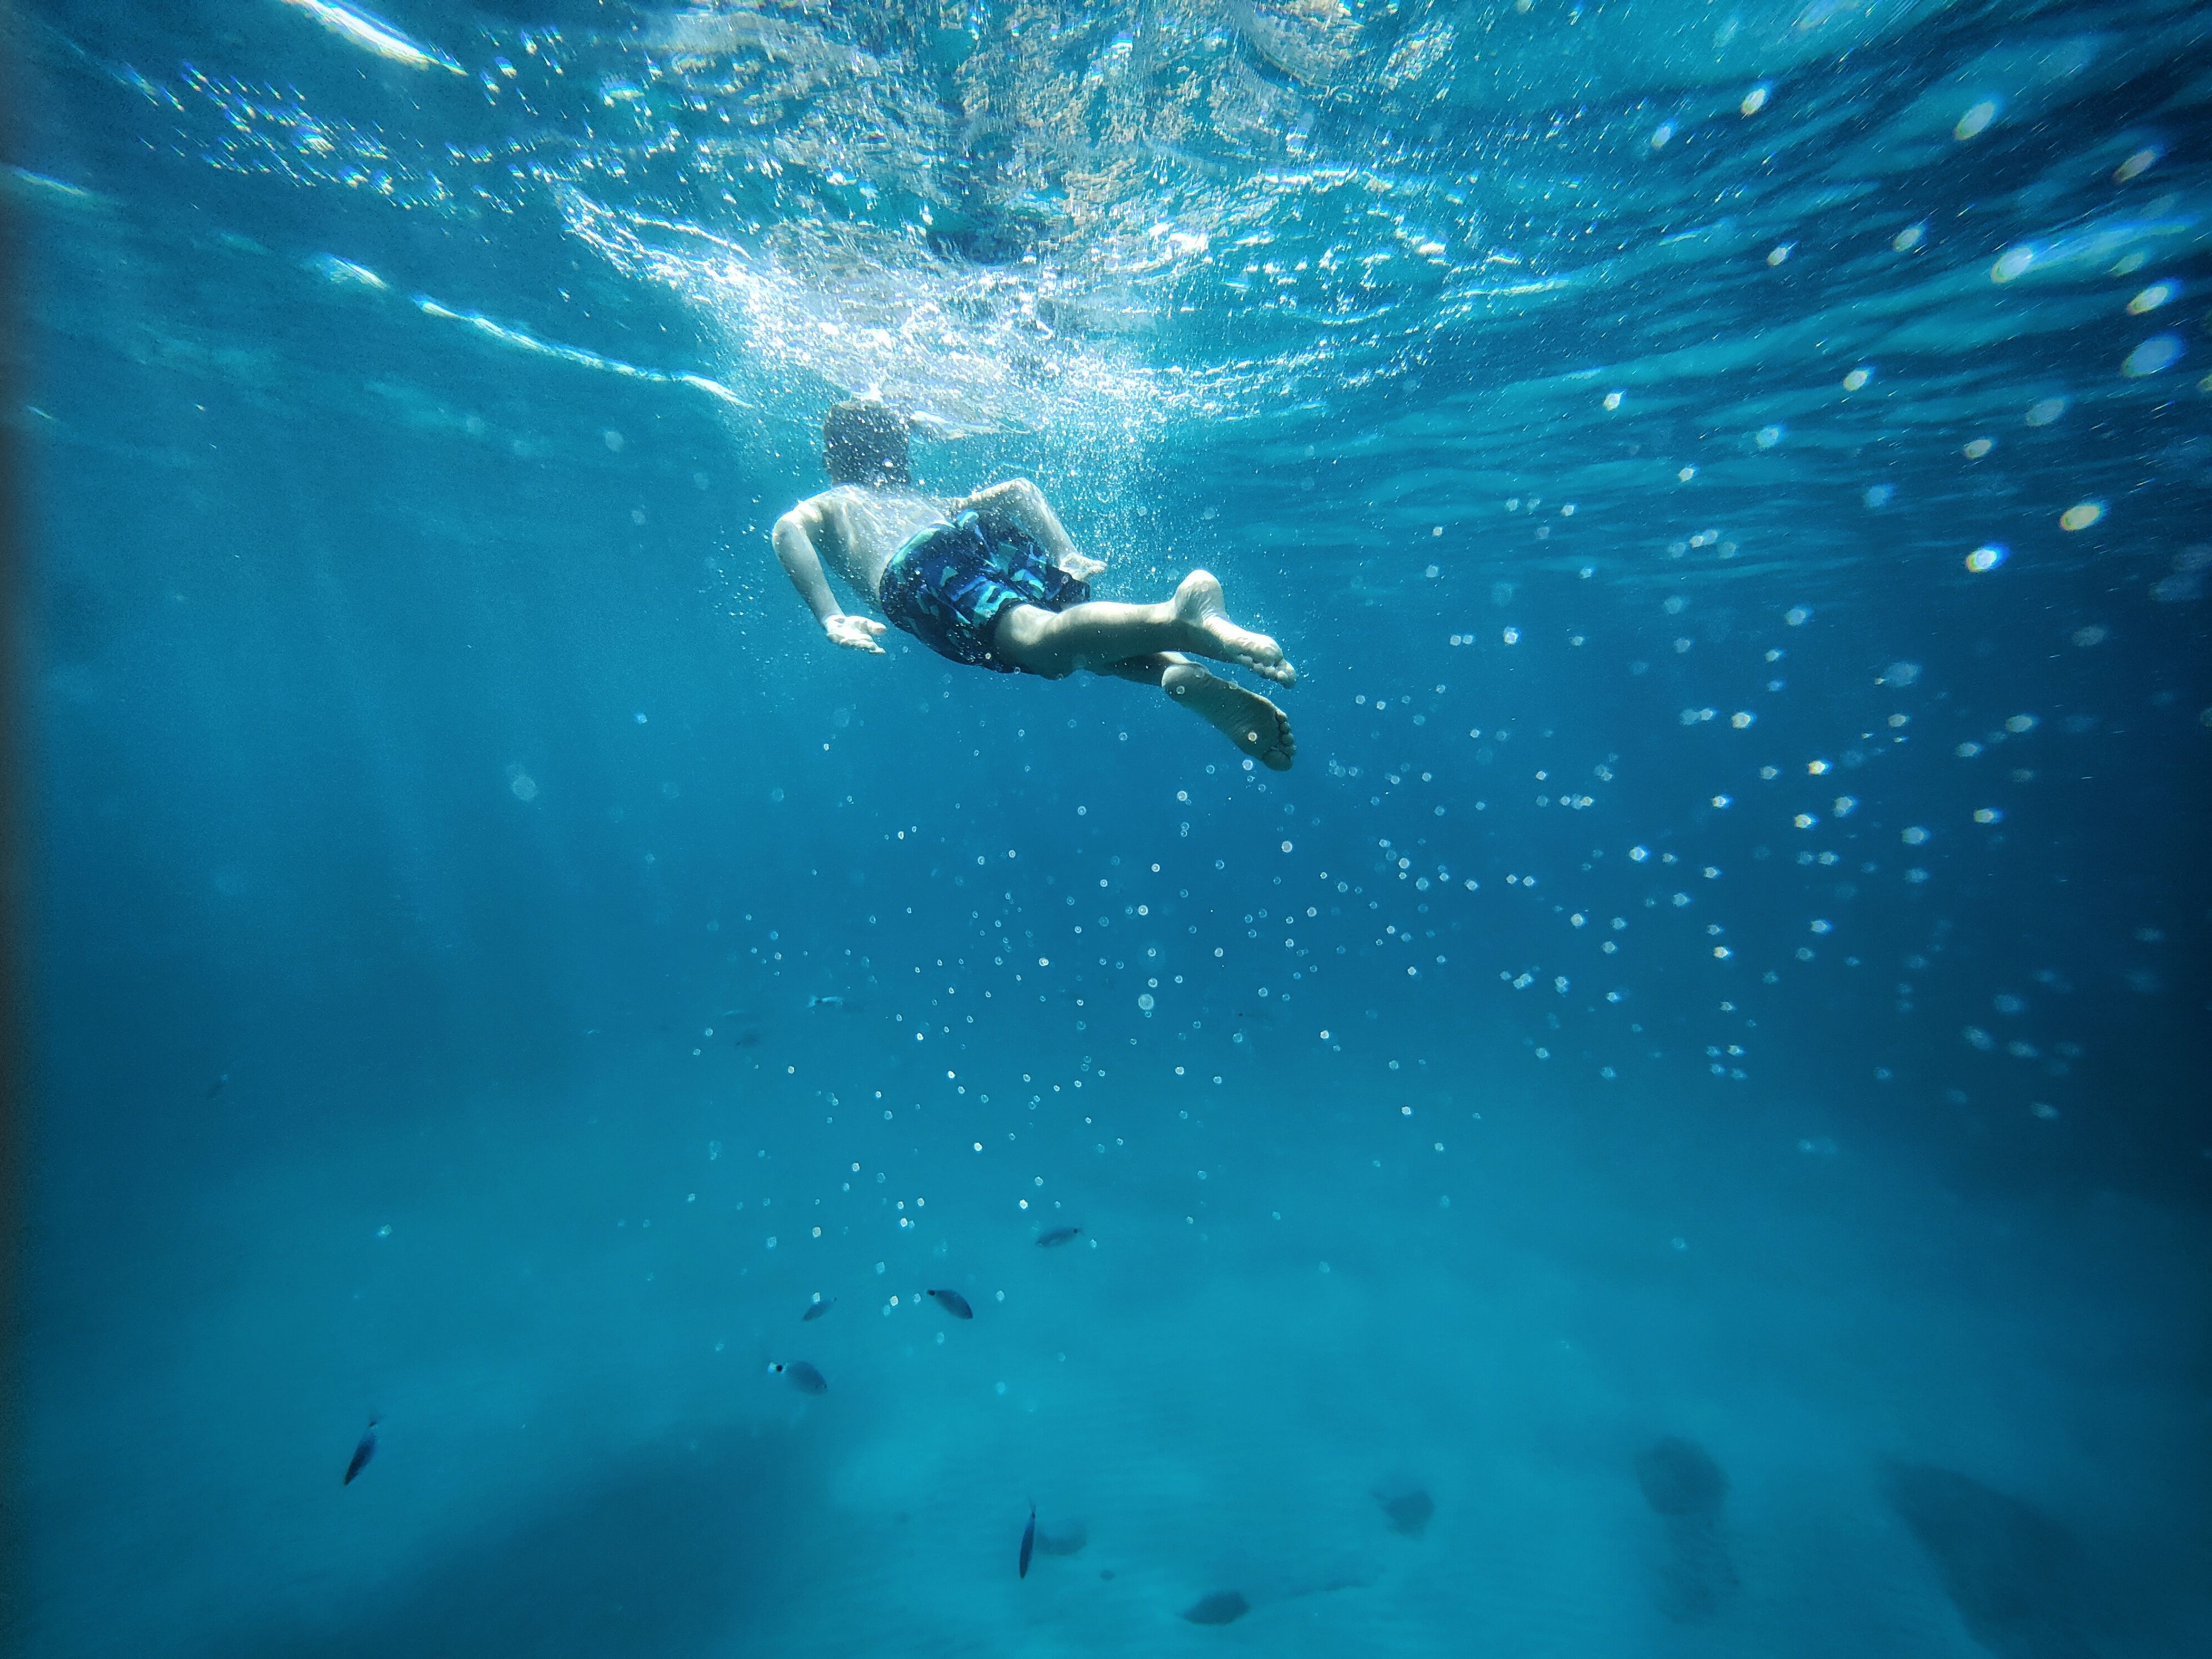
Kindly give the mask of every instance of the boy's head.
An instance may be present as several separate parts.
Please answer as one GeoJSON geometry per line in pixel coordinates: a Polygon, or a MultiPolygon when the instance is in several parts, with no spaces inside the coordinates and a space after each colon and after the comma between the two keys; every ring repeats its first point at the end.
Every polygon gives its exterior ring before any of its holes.
{"type": "Polygon", "coordinates": [[[877,400],[849,399],[833,404],[825,416],[823,427],[823,463],[834,483],[872,486],[909,483],[908,458],[909,422],[902,414],[877,400]]]}

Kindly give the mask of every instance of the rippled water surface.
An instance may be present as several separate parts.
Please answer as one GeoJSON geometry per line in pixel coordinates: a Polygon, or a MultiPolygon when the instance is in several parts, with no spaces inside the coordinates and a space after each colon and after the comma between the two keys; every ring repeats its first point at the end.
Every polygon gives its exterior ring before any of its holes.
{"type": "Polygon", "coordinates": [[[2212,21],[2201,6],[1796,0],[616,5],[46,1],[4,14],[18,108],[0,198],[23,259],[26,361],[8,416],[29,469],[38,937],[15,1644],[33,1655],[1293,1652],[2179,1656],[2212,1643],[2208,1218],[2207,579],[2212,579],[2212,21]],[[768,527],[819,488],[822,411],[855,393],[908,410],[925,487],[1036,478],[1115,599],[1156,599],[1200,564],[1295,660],[1296,766],[1271,773],[1142,687],[961,669],[895,633],[883,659],[834,650],[788,591],[768,527]]]}

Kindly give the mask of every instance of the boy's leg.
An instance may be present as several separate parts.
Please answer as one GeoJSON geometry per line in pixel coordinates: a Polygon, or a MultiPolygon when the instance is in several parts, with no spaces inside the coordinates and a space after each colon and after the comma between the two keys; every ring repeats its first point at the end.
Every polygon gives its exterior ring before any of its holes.
{"type": "Polygon", "coordinates": [[[1160,687],[1170,697],[1224,733],[1242,750],[1275,771],[1291,769],[1297,748],[1287,716],[1270,700],[1212,675],[1182,655],[1164,652],[1098,666],[1094,672],[1160,687]]]}
{"type": "Polygon", "coordinates": [[[992,648],[1000,659],[1045,678],[1060,678],[1079,668],[1107,669],[1113,664],[1165,651],[1182,651],[1219,660],[1238,663],[1283,684],[1295,682],[1295,672],[1272,637],[1237,627],[1227,619],[1218,580],[1200,569],[1188,575],[1170,600],[1152,605],[1090,601],[1055,612],[1030,604],[1010,606],[998,618],[992,648]]]}
{"type": "Polygon", "coordinates": [[[1071,576],[1085,581],[1104,570],[1105,565],[1077,551],[1059,518],[1040,489],[1028,478],[1012,478],[987,488],[954,504],[948,517],[964,510],[976,510],[987,523],[1007,523],[1019,528],[1038,542],[1054,563],[1071,576]]]}

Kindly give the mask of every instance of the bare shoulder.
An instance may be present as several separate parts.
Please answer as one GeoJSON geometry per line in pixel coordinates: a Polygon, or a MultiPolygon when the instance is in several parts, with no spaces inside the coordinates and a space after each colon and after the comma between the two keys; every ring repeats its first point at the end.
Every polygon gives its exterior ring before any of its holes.
{"type": "Polygon", "coordinates": [[[778,530],[787,525],[803,532],[817,544],[817,551],[833,552],[835,544],[850,539],[850,517],[841,497],[844,492],[841,486],[802,500],[781,514],[777,524],[778,530]]]}
{"type": "Polygon", "coordinates": [[[800,500],[783,515],[811,525],[827,522],[834,519],[841,504],[839,498],[844,493],[842,486],[800,500]]]}

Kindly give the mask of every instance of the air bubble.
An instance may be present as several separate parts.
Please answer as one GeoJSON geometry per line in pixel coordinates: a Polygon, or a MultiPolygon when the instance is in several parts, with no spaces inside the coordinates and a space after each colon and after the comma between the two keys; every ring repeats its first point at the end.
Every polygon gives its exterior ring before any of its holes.
{"type": "Polygon", "coordinates": [[[2180,337],[2171,332],[2153,337],[2139,344],[2122,363],[2122,373],[2130,378],[2140,378],[2157,374],[2170,367],[2185,354],[2185,347],[2180,337]]]}

